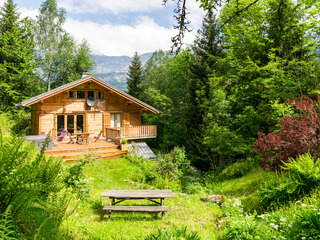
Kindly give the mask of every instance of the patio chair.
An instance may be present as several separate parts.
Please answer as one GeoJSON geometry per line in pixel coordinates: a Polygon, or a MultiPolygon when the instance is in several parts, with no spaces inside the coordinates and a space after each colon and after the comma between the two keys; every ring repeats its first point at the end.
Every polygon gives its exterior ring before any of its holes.
{"type": "Polygon", "coordinates": [[[95,142],[97,142],[97,140],[99,140],[103,132],[102,129],[98,135],[93,138],[95,138],[95,142]]]}
{"type": "Polygon", "coordinates": [[[57,140],[60,141],[62,141],[67,134],[69,132],[67,130],[63,130],[60,134],[61,135],[57,136],[57,140]]]}
{"type": "Polygon", "coordinates": [[[75,143],[74,139],[76,139],[76,137],[71,135],[70,132],[67,132],[68,136],[70,140],[68,143],[74,144],[75,143]]]}
{"type": "Polygon", "coordinates": [[[46,133],[43,131],[41,131],[40,134],[42,136],[46,136],[46,133]]]}

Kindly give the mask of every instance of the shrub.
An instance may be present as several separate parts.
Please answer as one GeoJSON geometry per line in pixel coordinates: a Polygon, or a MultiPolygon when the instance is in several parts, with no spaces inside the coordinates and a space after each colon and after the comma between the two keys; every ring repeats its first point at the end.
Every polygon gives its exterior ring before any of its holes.
{"type": "Polygon", "coordinates": [[[295,159],[290,158],[288,163],[284,163],[283,169],[287,170],[289,174],[282,174],[276,179],[267,182],[260,190],[260,195],[262,199],[262,204],[266,206],[275,205],[279,203],[285,203],[291,200],[299,199],[303,194],[309,194],[314,188],[319,186],[320,182],[320,161],[318,158],[315,163],[310,153],[303,154],[305,155],[300,155],[295,159]]]}
{"type": "Polygon", "coordinates": [[[299,101],[292,100],[290,103],[296,107],[298,114],[298,116],[285,117],[281,118],[280,127],[279,131],[276,133],[270,133],[266,135],[263,133],[258,133],[260,138],[254,144],[255,147],[253,151],[257,153],[261,153],[263,158],[260,165],[264,168],[279,169],[282,162],[287,162],[289,157],[293,158],[304,153],[310,152],[313,157],[316,158],[320,157],[320,138],[318,137],[320,130],[320,111],[319,104],[320,96],[318,96],[318,101],[310,99],[306,96],[301,96],[299,101]]]}
{"type": "Polygon", "coordinates": [[[141,171],[132,173],[130,177],[133,181],[152,184],[152,183],[158,176],[158,174],[156,170],[156,166],[154,162],[153,161],[149,161],[142,157],[143,156],[134,155],[130,153],[128,153],[126,157],[129,161],[140,167],[141,171]]]}
{"type": "Polygon", "coordinates": [[[195,194],[204,193],[206,192],[206,188],[202,186],[199,182],[189,182],[184,185],[183,184],[182,190],[184,193],[191,194],[195,194]]]}
{"type": "Polygon", "coordinates": [[[221,180],[225,180],[237,178],[241,177],[249,173],[254,169],[258,167],[258,164],[256,160],[251,158],[247,159],[249,160],[243,161],[245,160],[239,161],[228,166],[218,175],[218,179],[221,180]]]}
{"type": "Polygon", "coordinates": [[[78,162],[65,166],[64,170],[64,174],[63,181],[66,185],[66,187],[71,188],[74,194],[75,192],[76,196],[76,197],[82,199],[82,198],[86,198],[89,196],[89,192],[90,190],[88,182],[86,181],[86,177],[84,173],[83,174],[84,167],[90,163],[91,163],[94,158],[94,154],[90,153],[83,156],[78,159],[78,162]]]}
{"type": "Polygon", "coordinates": [[[174,179],[178,179],[182,177],[183,175],[187,170],[187,166],[189,166],[190,162],[186,157],[185,150],[184,148],[175,147],[169,154],[160,154],[158,157],[159,162],[157,167],[157,171],[162,175],[166,175],[167,174],[170,178],[174,179]]]}

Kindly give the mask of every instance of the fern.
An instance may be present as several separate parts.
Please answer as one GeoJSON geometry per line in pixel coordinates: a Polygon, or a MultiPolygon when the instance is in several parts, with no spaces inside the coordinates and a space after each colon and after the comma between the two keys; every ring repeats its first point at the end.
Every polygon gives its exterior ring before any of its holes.
{"type": "MultiPolygon", "coordinates": [[[[63,190],[65,186],[61,178],[62,168],[62,163],[59,159],[49,158],[44,155],[45,143],[40,152],[35,145],[25,141],[24,137],[20,137],[7,135],[3,135],[0,129],[0,214],[5,214],[10,206],[10,215],[13,221],[9,222],[23,233],[34,234],[41,232],[39,229],[43,229],[48,225],[55,226],[51,231],[55,231],[64,217],[69,202],[63,190]],[[42,224],[45,220],[47,224],[42,224]]],[[[48,136],[46,143],[50,141],[48,136]]]]}
{"type": "Polygon", "coordinates": [[[3,240],[18,240],[17,235],[15,230],[15,226],[13,221],[11,217],[11,207],[9,207],[4,213],[0,215],[0,239],[3,240]]]}
{"type": "Polygon", "coordinates": [[[196,231],[194,232],[188,232],[187,227],[177,228],[175,227],[173,230],[169,231],[163,230],[159,228],[158,228],[157,232],[146,236],[145,240],[171,240],[176,239],[195,240],[199,240],[201,239],[196,231]]]}

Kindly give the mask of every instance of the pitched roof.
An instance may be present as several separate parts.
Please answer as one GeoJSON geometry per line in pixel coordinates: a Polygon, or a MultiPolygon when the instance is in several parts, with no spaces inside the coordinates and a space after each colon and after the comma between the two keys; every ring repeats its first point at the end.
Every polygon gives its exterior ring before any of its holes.
{"type": "Polygon", "coordinates": [[[112,91],[121,96],[135,103],[140,106],[145,108],[153,113],[159,113],[159,110],[128,94],[112,86],[93,76],[88,76],[78,80],[68,83],[56,88],[36,96],[24,101],[17,104],[15,105],[18,106],[29,106],[46,99],[51,97],[57,94],[65,91],[80,85],[84,83],[89,82],[91,81],[103,86],[107,89],[112,91]]]}

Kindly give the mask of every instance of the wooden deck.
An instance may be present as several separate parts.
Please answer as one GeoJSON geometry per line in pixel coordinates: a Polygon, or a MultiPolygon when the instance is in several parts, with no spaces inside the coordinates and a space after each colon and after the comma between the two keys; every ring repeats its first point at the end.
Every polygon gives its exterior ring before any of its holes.
{"type": "Polygon", "coordinates": [[[139,139],[156,138],[157,134],[157,126],[155,125],[142,125],[140,126],[125,127],[115,128],[111,128],[107,127],[105,130],[106,134],[105,135],[107,139],[111,139],[114,140],[117,138],[125,138],[129,140],[139,139]]]}
{"type": "Polygon", "coordinates": [[[51,150],[45,151],[45,155],[49,155],[58,156],[62,157],[65,163],[76,162],[78,158],[88,153],[92,152],[95,154],[96,160],[101,160],[113,158],[123,157],[128,151],[122,151],[117,147],[120,147],[112,142],[107,141],[103,138],[95,142],[95,139],[89,139],[89,144],[79,144],[75,143],[73,144],[69,143],[69,139],[67,137],[63,142],[57,141],[53,141],[54,145],[51,150]]]}

